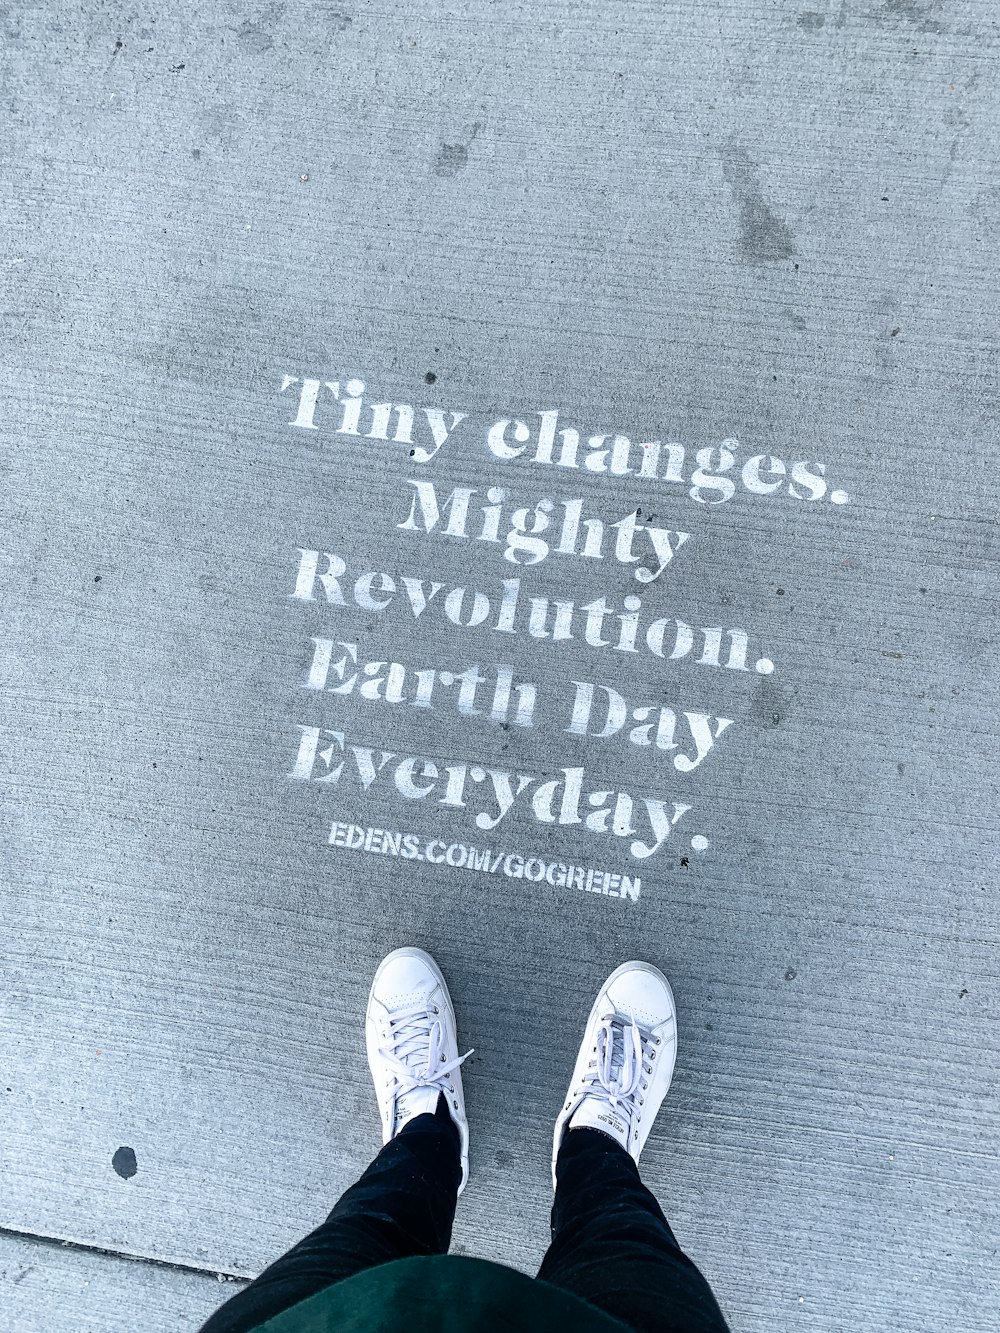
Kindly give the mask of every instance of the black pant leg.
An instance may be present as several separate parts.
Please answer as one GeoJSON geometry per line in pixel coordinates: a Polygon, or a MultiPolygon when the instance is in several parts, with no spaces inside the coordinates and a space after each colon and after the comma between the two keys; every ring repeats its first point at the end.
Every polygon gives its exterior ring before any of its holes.
{"type": "Polygon", "coordinates": [[[552,1214],[552,1242],[537,1277],[573,1292],[640,1333],[728,1333],[727,1325],[704,1276],[682,1252],[654,1196],[643,1185],[632,1157],[609,1136],[587,1127],[567,1131],[556,1162],[557,1187],[552,1214]]]}
{"type": "Polygon", "coordinates": [[[319,1291],[366,1268],[400,1258],[448,1252],[461,1174],[459,1133],[441,1099],[435,1113],[415,1117],[382,1150],[360,1180],[346,1191],[325,1221],[216,1312],[203,1327],[202,1333],[244,1333],[319,1291]]]}

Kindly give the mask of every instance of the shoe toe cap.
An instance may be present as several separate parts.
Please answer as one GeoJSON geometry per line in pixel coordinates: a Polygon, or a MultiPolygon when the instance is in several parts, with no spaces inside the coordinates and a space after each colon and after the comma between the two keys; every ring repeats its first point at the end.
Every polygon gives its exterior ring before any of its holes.
{"type": "Polygon", "coordinates": [[[373,986],[373,998],[394,1009],[424,999],[432,994],[439,986],[439,980],[430,960],[419,950],[400,949],[387,956],[379,967],[373,986]]]}
{"type": "Polygon", "coordinates": [[[658,1025],[673,1017],[675,1012],[673,996],[670,986],[665,977],[651,965],[640,963],[633,963],[625,966],[610,982],[607,988],[608,995],[617,1010],[623,1014],[633,1013],[638,1021],[652,1025],[658,1025]]]}

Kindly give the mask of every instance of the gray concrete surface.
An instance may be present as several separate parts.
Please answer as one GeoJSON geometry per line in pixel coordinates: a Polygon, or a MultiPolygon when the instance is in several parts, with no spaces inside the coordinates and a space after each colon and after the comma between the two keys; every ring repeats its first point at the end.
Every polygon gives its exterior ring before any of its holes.
{"type": "Polygon", "coordinates": [[[11,1333],[49,1333],[54,1328],[73,1328],[78,1333],[170,1333],[180,1328],[196,1328],[225,1297],[239,1289],[228,1278],[186,1271],[123,1259],[114,1255],[66,1246],[63,1242],[46,1241],[4,1233],[0,1234],[0,1288],[4,1329],[11,1333]]]}
{"type": "MultiPolygon", "coordinates": [[[[411,941],[434,950],[449,977],[467,1044],[474,1175],[459,1212],[455,1248],[531,1268],[546,1243],[549,1135],[587,1006],[607,970],[634,954],[660,962],[676,985],[682,1028],[677,1080],[644,1160],[645,1174],[738,1330],[993,1330],[997,1312],[997,216],[997,17],[986,3],[488,4],[87,5],[73,1],[3,9],[4,161],[3,713],[2,1216],[7,1231],[234,1276],[253,1274],[321,1216],[378,1143],[359,1023],[372,969],[386,949],[411,941]],[[328,846],[333,821],[501,853],[641,878],[638,899],[328,846]],[[633,812],[689,806],[656,853],[638,862],[614,830],[545,822],[528,801],[566,769],[583,769],[583,793],[629,793],[633,812]],[[479,535],[490,486],[506,490],[498,536],[543,496],[604,524],[601,558],[557,553],[517,566],[479,535]],[[551,410],[583,436],[629,437],[617,473],[549,464],[490,452],[491,426],[551,410]],[[329,692],[353,675],[332,647],[323,691],[316,638],[407,669],[400,703],[329,692]],[[473,491],[467,537],[404,528],[416,481],[473,491]],[[575,680],[652,710],[607,738],[570,731],[575,680]],[[676,656],[677,622],[748,633],[747,671],[676,656]],[[582,608],[603,596],[620,616],[640,597],[636,653],[586,643],[582,608]],[[692,497],[696,452],[736,438],[733,497],[711,505],[692,497]],[[295,595],[301,548],[341,557],[347,606],[295,595]],[[499,666],[536,688],[530,727],[489,717],[499,666]],[[459,682],[434,679],[433,707],[413,707],[414,671],[463,673],[477,663],[487,681],[463,714],[459,682]],[[343,774],[297,759],[303,727],[346,736],[343,774]],[[346,385],[365,382],[358,436],[327,388],[299,414],[303,379],[346,385]],[[529,599],[573,603],[570,641],[529,634],[529,599]],[[487,771],[533,775],[525,794],[490,830],[487,771]],[[635,578],[651,529],[690,534],[656,578],[635,578]],[[405,793],[432,780],[429,763],[464,771],[465,806],[405,793]],[[377,439],[378,402],[415,407],[413,444],[377,439]],[[481,625],[454,625],[445,600],[456,586],[491,600],[481,625]],[[495,629],[503,579],[522,580],[515,632],[495,629]],[[396,755],[366,792],[354,745],[396,755]],[[467,414],[435,454],[427,408],[467,414]],[[616,559],[609,526],[638,511],[639,531],[616,559]],[[629,741],[652,717],[676,751],[629,741]],[[673,623],[663,659],[646,646],[653,619],[673,623]],[[719,731],[695,768],[694,727],[719,731]]],[[[87,1328],[164,1327],[201,1317],[187,1275],[99,1254],[87,1328]]],[[[79,1277],[22,1285],[19,1327],[78,1330],[79,1277]]]]}

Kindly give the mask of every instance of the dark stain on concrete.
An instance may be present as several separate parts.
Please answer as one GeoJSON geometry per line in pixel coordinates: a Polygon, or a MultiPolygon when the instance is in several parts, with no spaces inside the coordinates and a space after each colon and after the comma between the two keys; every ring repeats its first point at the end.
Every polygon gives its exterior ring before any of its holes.
{"type": "Polygon", "coordinates": [[[878,305],[875,328],[874,361],[876,366],[887,373],[895,371],[897,359],[894,340],[898,337],[902,329],[902,309],[899,295],[894,291],[885,291],[878,305]]]}
{"type": "Polygon", "coordinates": [[[922,33],[941,33],[944,29],[942,23],[931,17],[935,6],[928,3],[919,3],[919,0],[883,0],[873,17],[883,26],[899,26],[905,24],[911,25],[922,33]]]}
{"type": "Polygon", "coordinates": [[[797,699],[797,691],[783,688],[774,678],[761,676],[756,679],[752,687],[752,699],[749,716],[763,729],[767,730],[780,726],[794,711],[797,699]]]}
{"type": "Polygon", "coordinates": [[[117,1149],[112,1158],[112,1166],[116,1173],[123,1179],[129,1179],[137,1175],[137,1162],[134,1150],[130,1147],[122,1146],[117,1149]]]}
{"type": "Polygon", "coordinates": [[[441,177],[452,177],[465,168],[468,161],[468,148],[463,144],[450,144],[444,143],[440,145],[434,166],[434,174],[441,177]]]}
{"type": "Polygon", "coordinates": [[[825,15],[815,12],[807,11],[800,14],[797,19],[797,26],[807,30],[817,30],[823,27],[826,21],[825,15]]]}
{"type": "Polygon", "coordinates": [[[466,142],[453,144],[441,143],[433,167],[433,173],[438,176],[446,178],[455,176],[468,165],[469,150],[481,127],[480,123],[476,122],[473,126],[470,134],[466,142]]]}
{"type": "Polygon", "coordinates": [[[740,245],[745,258],[755,266],[778,262],[791,257],[795,252],[793,236],[788,226],[765,201],[758,179],[758,169],[739,142],[732,140],[723,149],[721,163],[724,178],[739,208],[740,226],[740,245]]]}
{"type": "MultiPolygon", "coordinates": [[[[4,38],[13,41],[17,41],[21,39],[22,34],[20,29],[17,25],[18,16],[12,7],[3,6],[0,10],[0,29],[4,38]]],[[[58,27],[53,27],[52,31],[59,31],[58,27]]]]}
{"type": "Polygon", "coordinates": [[[270,33],[262,26],[249,20],[244,21],[236,31],[236,36],[244,50],[257,54],[262,54],[272,49],[274,41],[270,33]]]}
{"type": "Polygon", "coordinates": [[[231,144],[236,140],[243,128],[243,120],[233,107],[224,103],[201,107],[198,113],[199,121],[204,134],[225,144],[231,144]]]}

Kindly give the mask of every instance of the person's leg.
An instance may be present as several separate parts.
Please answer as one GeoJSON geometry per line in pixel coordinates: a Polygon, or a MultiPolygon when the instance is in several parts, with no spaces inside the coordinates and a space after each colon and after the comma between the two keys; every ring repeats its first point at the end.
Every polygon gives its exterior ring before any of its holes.
{"type": "Polygon", "coordinates": [[[557,1186],[552,1215],[552,1242],[538,1274],[539,1278],[569,1290],[623,1322],[638,1333],[727,1333],[727,1326],[706,1279],[681,1250],[654,1196],[641,1182],[637,1165],[627,1151],[606,1133],[592,1128],[573,1128],[565,1134],[556,1162],[557,1186]]]}
{"type": "Polygon", "coordinates": [[[201,1333],[244,1333],[326,1287],[364,1269],[400,1258],[445,1253],[449,1245],[457,1198],[465,1184],[468,1168],[468,1131],[461,1078],[454,1011],[444,978],[431,957],[417,949],[400,949],[389,955],[378,968],[370,993],[366,1021],[367,1051],[381,1116],[384,1147],[362,1178],[343,1195],[325,1222],[222,1307],[205,1324],[201,1333]]]}
{"type": "Polygon", "coordinates": [[[655,1198],[640,1181],[637,1163],[657,1112],[670,1085],[676,1056],[676,1010],[668,981],[655,967],[634,961],[617,969],[603,986],[590,1013],[565,1103],[556,1122],[553,1150],[553,1179],[556,1189],[552,1218],[552,1243],[538,1277],[573,1292],[641,1333],[727,1333],[726,1323],[705,1279],[681,1250],[655,1198]]]}
{"type": "Polygon", "coordinates": [[[202,1333],[244,1333],[317,1292],[368,1267],[411,1256],[446,1253],[449,1246],[461,1174],[458,1130],[442,1097],[435,1113],[416,1116],[385,1146],[358,1182],[345,1191],[326,1221],[265,1270],[258,1278],[219,1309],[203,1327],[202,1333]]]}

